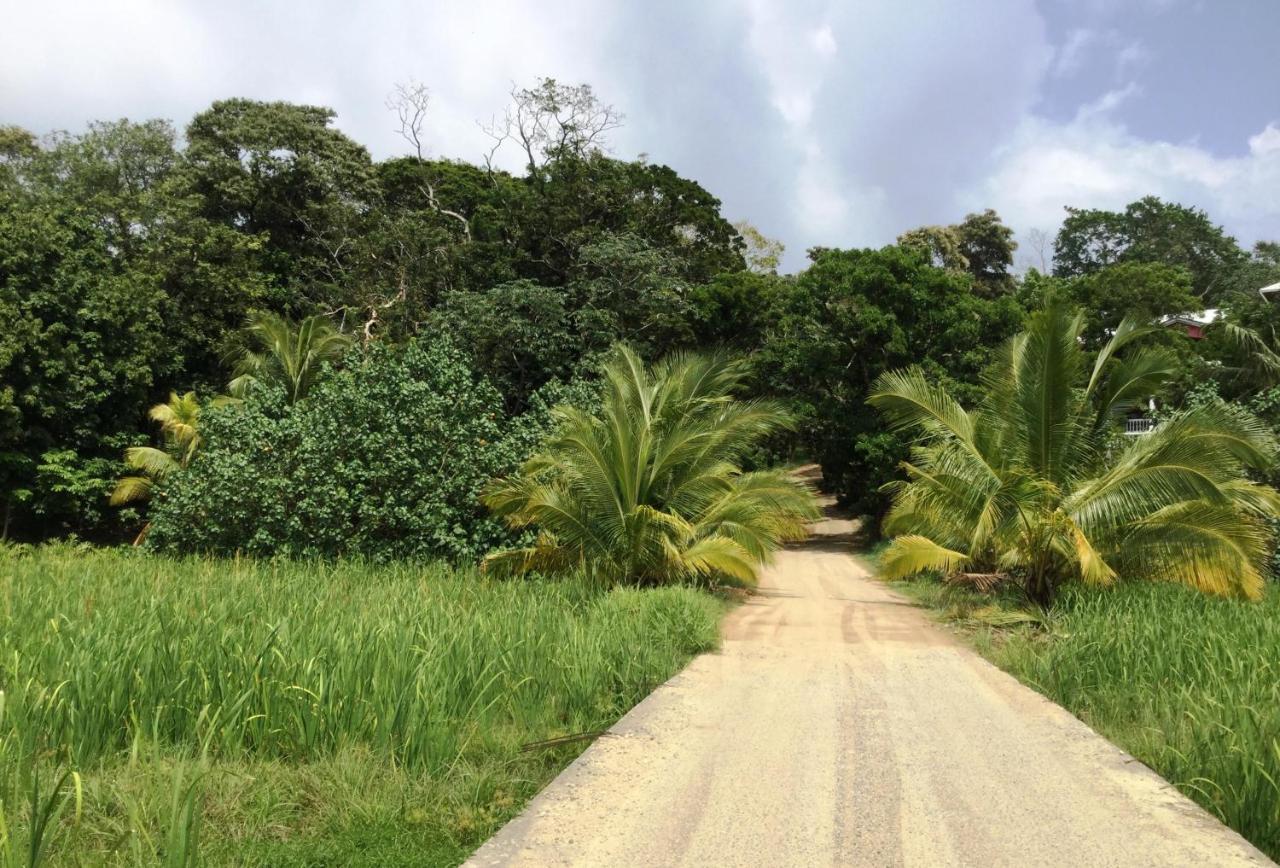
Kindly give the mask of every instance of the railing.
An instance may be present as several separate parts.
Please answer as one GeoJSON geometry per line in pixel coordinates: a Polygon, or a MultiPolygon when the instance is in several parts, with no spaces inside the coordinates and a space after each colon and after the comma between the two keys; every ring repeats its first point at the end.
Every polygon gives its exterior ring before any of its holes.
{"type": "Polygon", "coordinates": [[[1125,436],[1138,436],[1149,433],[1157,426],[1155,420],[1148,418],[1133,418],[1125,420],[1125,436]]]}

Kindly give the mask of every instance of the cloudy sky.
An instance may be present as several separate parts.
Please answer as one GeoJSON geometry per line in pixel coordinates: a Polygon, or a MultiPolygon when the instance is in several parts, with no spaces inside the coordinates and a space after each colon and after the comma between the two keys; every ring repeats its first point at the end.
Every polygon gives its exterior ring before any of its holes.
{"type": "Polygon", "coordinates": [[[318,103],[337,109],[339,126],[382,158],[406,150],[383,103],[394,82],[415,79],[431,88],[428,144],[435,155],[476,160],[488,144],[476,123],[501,111],[510,87],[546,76],[589,84],[627,116],[610,147],[619,158],[646,155],[700,181],[723,200],[727,217],[747,219],[788,245],[787,266],[801,267],[807,247],[880,245],[915,225],[955,221],[971,210],[994,206],[1024,238],[1020,265],[1040,264],[1033,230],[1053,233],[1065,205],[1115,207],[1149,193],[1202,207],[1245,243],[1280,235],[1280,0],[618,0],[275,2],[267,0],[3,0],[5,24],[0,29],[0,120],[37,130],[80,129],[87,119],[167,117],[181,125],[215,98],[236,96],[318,103]]]}

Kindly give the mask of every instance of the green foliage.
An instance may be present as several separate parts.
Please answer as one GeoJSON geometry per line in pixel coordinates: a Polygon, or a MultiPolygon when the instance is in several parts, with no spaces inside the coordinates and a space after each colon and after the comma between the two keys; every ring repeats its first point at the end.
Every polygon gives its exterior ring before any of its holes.
{"type": "Polygon", "coordinates": [[[1245,256],[1234,239],[1213,223],[1203,211],[1163,201],[1152,195],[1126,206],[1124,212],[1071,208],[1054,244],[1054,275],[1069,277],[1084,275],[1120,262],[1140,262],[1161,263],[1186,269],[1190,273],[1193,292],[1205,301],[1197,307],[1211,307],[1228,287],[1227,276],[1242,264],[1245,256]]]}
{"type": "Polygon", "coordinates": [[[287,402],[293,404],[303,399],[317,382],[325,365],[337,363],[353,344],[352,338],[337,331],[329,320],[322,316],[310,316],[296,324],[287,318],[268,312],[257,312],[250,316],[230,353],[233,377],[227,390],[232,397],[243,399],[256,389],[275,388],[283,393],[287,402]]]}
{"type": "Polygon", "coordinates": [[[441,334],[450,335],[457,346],[466,348],[472,356],[476,369],[498,388],[512,409],[522,409],[531,394],[552,379],[564,379],[571,376],[582,352],[563,290],[522,280],[498,285],[484,292],[452,292],[445,296],[444,302],[432,315],[432,322],[441,334]]]}
{"type": "Polygon", "coordinates": [[[967,273],[972,277],[975,291],[989,299],[1015,291],[1015,280],[1011,271],[1017,246],[1012,229],[1004,225],[998,214],[990,208],[980,213],[969,214],[960,224],[949,226],[925,226],[902,234],[896,239],[900,246],[921,250],[933,265],[967,273]]]}
{"type": "Polygon", "coordinates": [[[810,268],[780,286],[755,376],[757,391],[786,398],[800,416],[801,446],[823,466],[824,484],[859,512],[879,513],[886,503],[878,488],[894,477],[897,461],[906,456],[906,442],[890,434],[863,402],[872,383],[884,370],[915,363],[952,382],[974,384],[996,345],[1022,325],[1022,310],[1012,297],[986,301],[970,291],[970,277],[928,264],[920,251],[889,246],[881,250],[815,250],[810,268]]]}
{"type": "Polygon", "coordinates": [[[583,569],[599,584],[655,584],[726,577],[753,584],[757,570],[783,542],[805,536],[805,520],[817,517],[815,502],[803,485],[782,471],[741,472],[740,458],[757,442],[790,421],[775,403],[732,400],[747,371],[743,363],[708,357],[674,355],[648,369],[634,352],[623,346],[605,366],[603,405],[597,414],[566,406],[555,410],[556,430],[517,475],[494,481],[484,501],[515,528],[536,527],[539,536],[532,546],[495,553],[485,558],[485,570],[499,574],[562,573],[583,569]]]}
{"type": "Polygon", "coordinates": [[[894,503],[884,527],[895,539],[882,557],[890,578],[933,569],[948,573],[965,566],[984,572],[1003,570],[1022,578],[1032,599],[1047,605],[1061,584],[1074,580],[1108,585],[1119,576],[1181,582],[1210,593],[1259,597],[1272,539],[1265,520],[1280,516],[1280,494],[1245,477],[1245,470],[1270,466],[1276,451],[1275,435],[1244,409],[1212,401],[1173,415],[1151,432],[1117,448],[1108,436],[1116,419],[1156,389],[1176,369],[1171,354],[1155,347],[1117,355],[1150,331],[1127,318],[1092,362],[1080,342],[1085,316],[1059,299],[1051,298],[1026,331],[1012,339],[985,379],[985,395],[974,410],[967,410],[942,386],[929,380],[919,367],[881,375],[869,400],[898,429],[915,431],[919,438],[907,466],[908,482],[893,483],[894,503]]]}
{"type": "Polygon", "coordinates": [[[204,862],[214,864],[313,864],[321,856],[335,864],[420,864],[429,859],[458,860],[522,807],[586,742],[547,751],[521,751],[524,744],[605,728],[695,654],[714,647],[721,606],[714,598],[688,589],[593,591],[582,582],[491,582],[473,573],[420,563],[375,568],[369,564],[163,558],[130,550],[90,550],[53,546],[0,552],[0,684],[0,805],[18,843],[27,838],[31,773],[39,773],[42,801],[58,791],[56,766],[78,772],[83,782],[60,788],[71,800],[45,835],[44,851],[54,864],[156,864],[197,842],[204,862]]]}
{"type": "Polygon", "coordinates": [[[117,466],[115,461],[107,458],[87,457],[70,449],[54,449],[43,453],[37,466],[34,486],[40,497],[34,506],[36,515],[52,522],[60,522],[65,530],[73,534],[82,534],[103,523],[107,499],[113,487],[117,466]]]}
{"type": "Polygon", "coordinates": [[[585,347],[602,353],[617,341],[630,342],[647,357],[657,357],[663,350],[687,345],[692,337],[692,318],[688,286],[681,276],[682,264],[679,258],[635,234],[602,235],[581,248],[570,287],[577,313],[575,317],[585,347]]]}
{"type": "Polygon", "coordinates": [[[248,262],[254,242],[211,223],[196,213],[189,190],[180,181],[173,132],[165,122],[133,123],[93,124],[83,136],[56,135],[10,159],[0,177],[0,315],[6,324],[0,342],[0,445],[22,456],[22,468],[7,483],[32,492],[24,522],[29,530],[37,522],[44,532],[100,529],[101,503],[77,499],[81,496],[100,500],[96,485],[70,485],[67,474],[107,477],[99,468],[133,437],[162,386],[183,378],[206,380],[217,375],[216,343],[262,292],[262,281],[248,262]],[[85,466],[36,474],[41,455],[73,455],[85,466]]]}
{"type": "Polygon", "coordinates": [[[766,332],[771,323],[770,312],[775,301],[784,291],[783,287],[787,280],[774,274],[737,271],[717,275],[711,281],[691,287],[690,300],[693,311],[696,343],[700,346],[729,347],[745,351],[756,349],[764,343],[766,332]]]}
{"type": "Polygon", "coordinates": [[[313,304],[341,304],[348,260],[355,251],[343,241],[360,233],[364,208],[374,197],[373,166],[367,151],[330,125],[335,117],[332,109],[279,102],[267,103],[243,99],[220,100],[193,118],[186,130],[184,177],[199,199],[202,215],[224,226],[232,226],[247,237],[264,239],[262,268],[282,291],[275,298],[288,313],[310,313],[313,304]]]}
{"type": "Polygon", "coordinates": [[[744,259],[750,272],[761,275],[776,274],[786,248],[782,241],[768,237],[749,221],[741,220],[734,223],[734,228],[742,239],[744,247],[744,259]]]}
{"type": "Polygon", "coordinates": [[[468,561],[507,537],[499,524],[485,518],[477,494],[486,480],[514,468],[523,457],[513,436],[507,433],[500,395],[485,381],[476,377],[461,354],[442,342],[428,346],[413,340],[400,347],[375,344],[350,356],[344,368],[317,384],[306,398],[289,405],[282,392],[266,392],[239,405],[205,413],[201,420],[204,443],[199,457],[167,487],[152,512],[153,528],[147,541],[157,549],[308,557],[358,555],[381,559],[439,557],[468,561]]]}
{"type": "Polygon", "coordinates": [[[120,478],[112,492],[109,503],[116,505],[149,500],[155,487],[173,473],[186,468],[197,452],[201,442],[199,430],[200,401],[193,391],[180,396],[172,392],[167,403],[154,405],[149,412],[150,418],[160,425],[163,447],[135,446],[125,450],[124,458],[126,466],[141,473],[120,478]]]}
{"type": "Polygon", "coordinates": [[[653,357],[690,341],[693,330],[687,288],[743,266],[744,243],[708,191],[664,166],[615,160],[602,153],[600,136],[621,117],[588,88],[546,81],[512,93],[535,118],[532,170],[523,176],[421,154],[374,163],[365,149],[337,130],[329,108],[237,99],[218,101],[191,120],[181,146],[167,121],[92,123],[85,134],[36,137],[23,129],[0,128],[0,359],[0,454],[14,456],[0,464],[5,529],[23,538],[77,531],[103,537],[118,532],[97,501],[95,485],[72,483],[67,474],[105,478],[101,468],[146,427],[146,410],[170,391],[222,389],[229,378],[221,353],[250,310],[295,320],[327,314],[346,335],[399,342],[465,321],[475,357],[515,411],[549,378],[567,378],[618,339],[627,337],[653,357]]]}
{"type": "MultiPolygon", "coordinates": [[[[1068,283],[1068,294],[1086,313],[1086,325],[1083,335],[1093,349],[1101,347],[1125,317],[1133,317],[1145,322],[1153,322],[1166,315],[1192,312],[1202,309],[1203,303],[1193,292],[1190,273],[1184,268],[1156,262],[1125,261],[1102,267],[1068,283]]],[[[1174,345],[1185,345],[1185,339],[1174,345]]]]}

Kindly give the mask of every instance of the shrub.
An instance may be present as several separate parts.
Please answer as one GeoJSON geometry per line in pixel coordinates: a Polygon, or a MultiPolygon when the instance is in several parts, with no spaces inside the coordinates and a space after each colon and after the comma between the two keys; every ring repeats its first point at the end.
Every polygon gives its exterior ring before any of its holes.
{"type": "Polygon", "coordinates": [[[512,537],[484,512],[476,496],[486,480],[516,468],[537,437],[540,419],[531,417],[508,427],[499,393],[469,367],[463,355],[447,345],[414,342],[396,347],[375,344],[354,354],[342,371],[329,373],[306,398],[290,407],[282,394],[265,391],[242,404],[205,414],[206,444],[192,466],[166,486],[154,509],[150,544],[157,549],[313,557],[356,555],[379,559],[440,557],[467,560],[512,537]]]}

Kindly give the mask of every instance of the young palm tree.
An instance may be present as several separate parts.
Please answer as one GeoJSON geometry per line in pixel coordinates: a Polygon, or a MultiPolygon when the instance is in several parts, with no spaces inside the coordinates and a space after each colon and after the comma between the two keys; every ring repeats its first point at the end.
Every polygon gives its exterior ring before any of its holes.
{"type": "Polygon", "coordinates": [[[483,562],[486,571],[506,575],[530,572],[556,573],[582,568],[600,583],[658,583],[729,576],[751,584],[758,569],[784,541],[804,538],[806,521],[818,515],[812,493],[785,470],[742,472],[739,464],[745,452],[768,434],[791,423],[779,405],[764,401],[739,401],[731,397],[746,373],[743,362],[693,355],[674,355],[648,369],[632,351],[621,347],[606,364],[602,410],[595,415],[570,407],[556,408],[558,429],[514,477],[494,481],[483,499],[514,528],[536,527],[539,533],[534,546],[492,554],[483,562]]]}
{"type": "Polygon", "coordinates": [[[110,497],[111,505],[149,500],[156,484],[175,471],[187,467],[199,448],[200,442],[198,427],[200,404],[195,392],[188,392],[180,397],[172,392],[168,402],[155,405],[149,410],[149,417],[160,425],[164,449],[147,446],[126,448],[124,460],[127,466],[141,474],[123,477],[116,485],[110,497]]]}
{"type": "Polygon", "coordinates": [[[322,363],[339,361],[354,342],[351,336],[339,333],[325,316],[310,316],[296,324],[286,318],[270,312],[259,312],[250,316],[242,332],[241,343],[230,351],[228,360],[233,366],[234,379],[229,384],[228,391],[234,398],[243,398],[257,383],[270,382],[284,389],[289,403],[295,403],[305,396],[318,377],[322,363]]]}
{"type": "Polygon", "coordinates": [[[1148,395],[1175,370],[1168,351],[1147,348],[1119,357],[1118,352],[1151,330],[1127,319],[1090,364],[1081,342],[1083,314],[1052,298],[1026,331],[1013,339],[988,377],[985,401],[969,412],[917,369],[887,373],[878,380],[869,399],[895,426],[921,434],[906,468],[908,480],[892,485],[896,500],[886,520],[886,531],[895,536],[884,556],[885,571],[891,578],[928,570],[1004,571],[1024,577],[1029,596],[1047,606],[1061,582],[1075,579],[1107,585],[1119,576],[1179,581],[1211,593],[1259,597],[1270,539],[1264,519],[1280,514],[1280,497],[1271,488],[1248,481],[1244,471],[1270,463],[1277,445],[1265,425],[1238,407],[1217,403],[1182,411],[1147,434],[1118,446],[1114,420],[1148,395]]]}

